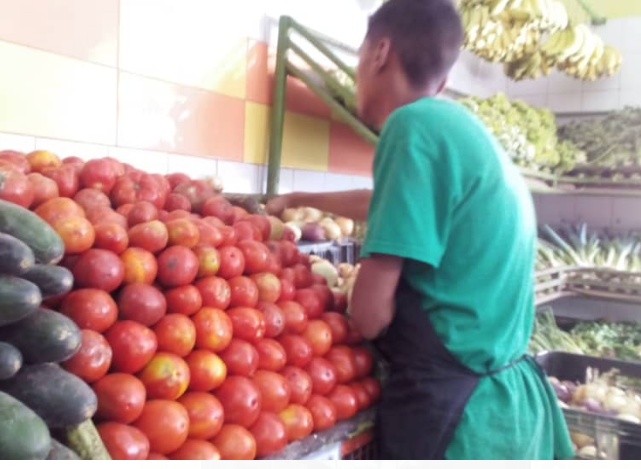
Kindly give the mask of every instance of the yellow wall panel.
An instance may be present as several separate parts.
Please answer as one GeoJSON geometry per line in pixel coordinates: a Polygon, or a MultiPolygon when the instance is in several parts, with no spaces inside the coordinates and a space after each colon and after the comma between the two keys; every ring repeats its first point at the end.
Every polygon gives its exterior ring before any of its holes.
{"type": "Polygon", "coordinates": [[[269,142],[270,118],[270,113],[271,109],[266,105],[250,102],[246,102],[245,107],[245,129],[244,152],[244,160],[246,163],[263,164],[267,163],[267,157],[269,142]]]}
{"type": "Polygon", "coordinates": [[[116,93],[117,87],[116,70],[0,41],[0,63],[2,67],[0,74],[0,131],[105,144],[114,144],[116,140],[116,93]]]}
{"type": "Polygon", "coordinates": [[[330,121],[291,112],[286,112],[283,145],[282,166],[303,169],[322,171],[328,171],[330,136],[330,121]]]}

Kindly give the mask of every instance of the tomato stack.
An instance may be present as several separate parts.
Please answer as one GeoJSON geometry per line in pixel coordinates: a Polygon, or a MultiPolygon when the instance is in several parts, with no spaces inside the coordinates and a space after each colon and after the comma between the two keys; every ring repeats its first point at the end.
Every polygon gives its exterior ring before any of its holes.
{"type": "Polygon", "coordinates": [[[4,184],[0,196],[32,209],[58,232],[66,246],[64,265],[74,273],[75,290],[49,304],[74,320],[83,329],[81,350],[63,366],[92,385],[98,397],[98,429],[113,459],[251,459],[277,453],[288,443],[329,428],[374,404],[381,390],[372,377],[372,356],[344,315],[346,298],[328,288],[323,277],[311,273],[308,257],[299,253],[289,230],[276,218],[250,214],[217,194],[209,183],[178,174],[166,176],[144,173],[108,157],[84,163],[76,158],[59,159],[47,151],[27,155],[0,153],[0,170],[11,184],[4,184]],[[17,169],[20,163],[31,170],[17,169]]]}

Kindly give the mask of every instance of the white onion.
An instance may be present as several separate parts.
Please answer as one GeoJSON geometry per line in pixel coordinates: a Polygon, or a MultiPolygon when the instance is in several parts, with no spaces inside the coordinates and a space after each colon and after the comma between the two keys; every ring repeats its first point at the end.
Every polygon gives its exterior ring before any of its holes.
{"type": "Polygon", "coordinates": [[[338,273],[335,267],[328,261],[324,260],[324,261],[314,263],[311,268],[312,272],[320,275],[324,277],[327,281],[327,283],[330,288],[334,287],[337,283],[338,279],[338,273]]]}
{"type": "Polygon", "coordinates": [[[343,217],[338,217],[335,221],[339,227],[341,231],[343,237],[348,237],[352,235],[354,231],[354,221],[350,219],[343,217]]]}
{"type": "Polygon", "coordinates": [[[302,231],[297,222],[289,222],[284,225],[294,233],[294,237],[296,242],[300,240],[302,236],[302,231]]]}
{"type": "Polygon", "coordinates": [[[281,217],[286,223],[291,222],[299,221],[303,221],[304,213],[303,209],[298,209],[290,208],[284,210],[281,217]]]}
{"type": "Polygon", "coordinates": [[[342,233],[340,227],[330,218],[324,218],[319,224],[325,231],[325,235],[327,239],[333,240],[337,240],[342,237],[342,233]]]}
{"type": "Polygon", "coordinates": [[[310,207],[306,207],[302,209],[302,220],[308,223],[315,223],[320,221],[323,217],[323,213],[319,210],[310,207]]]}

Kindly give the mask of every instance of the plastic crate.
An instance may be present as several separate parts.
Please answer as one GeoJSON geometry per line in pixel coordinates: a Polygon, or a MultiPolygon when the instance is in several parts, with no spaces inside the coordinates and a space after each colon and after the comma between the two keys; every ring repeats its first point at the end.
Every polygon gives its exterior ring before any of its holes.
{"type": "Polygon", "coordinates": [[[318,256],[336,265],[342,263],[348,263],[354,265],[357,260],[358,251],[357,247],[353,242],[349,241],[334,242],[330,241],[316,242],[309,242],[303,241],[298,243],[299,251],[305,254],[318,256]]]}
{"type": "Polygon", "coordinates": [[[301,457],[301,460],[341,460],[341,442],[337,442],[326,446],[310,454],[301,457]]]}
{"type": "Polygon", "coordinates": [[[341,460],[378,460],[378,452],[375,443],[373,431],[369,430],[342,443],[341,448],[341,460]]]}

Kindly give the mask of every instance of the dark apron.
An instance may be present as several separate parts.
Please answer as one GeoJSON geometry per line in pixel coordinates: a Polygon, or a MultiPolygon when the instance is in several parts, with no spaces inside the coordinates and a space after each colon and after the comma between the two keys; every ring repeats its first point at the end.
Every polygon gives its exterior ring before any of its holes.
{"type": "Polygon", "coordinates": [[[443,459],[468,401],[481,377],[492,375],[511,367],[525,358],[521,358],[505,366],[482,375],[473,371],[461,363],[446,349],[422,306],[420,295],[403,282],[397,292],[397,305],[394,319],[384,336],[378,339],[375,345],[389,364],[389,379],[384,388],[377,415],[376,434],[380,460],[420,460],[443,459]]]}

